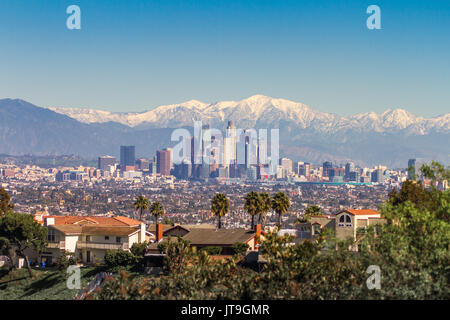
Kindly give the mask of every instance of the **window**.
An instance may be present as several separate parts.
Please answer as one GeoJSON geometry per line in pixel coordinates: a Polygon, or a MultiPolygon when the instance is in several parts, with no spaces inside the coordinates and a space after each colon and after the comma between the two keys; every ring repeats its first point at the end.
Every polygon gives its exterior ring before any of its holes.
{"type": "Polygon", "coordinates": [[[318,234],[320,232],[321,226],[317,224],[313,226],[314,230],[314,234],[318,234]]]}
{"type": "Polygon", "coordinates": [[[54,229],[50,229],[48,230],[47,241],[50,242],[56,242],[56,238],[55,231],[54,229]]]}
{"type": "Polygon", "coordinates": [[[86,242],[90,242],[91,240],[91,236],[86,236],[86,242]]]}
{"type": "Polygon", "coordinates": [[[352,221],[350,216],[346,214],[342,214],[339,219],[339,223],[338,226],[341,227],[352,227],[352,221]]]}
{"type": "Polygon", "coordinates": [[[121,243],[121,237],[116,237],[116,243],[121,243]]]}
{"type": "Polygon", "coordinates": [[[105,236],[105,240],[109,240],[109,236],[105,236]]]}
{"type": "Polygon", "coordinates": [[[349,215],[346,215],[346,227],[352,227],[352,223],[351,218],[349,215]]]}

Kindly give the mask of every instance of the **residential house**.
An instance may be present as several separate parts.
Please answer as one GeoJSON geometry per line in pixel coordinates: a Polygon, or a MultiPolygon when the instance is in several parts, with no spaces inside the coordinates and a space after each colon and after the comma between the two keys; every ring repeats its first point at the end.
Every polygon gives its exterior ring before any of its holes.
{"type": "Polygon", "coordinates": [[[134,243],[143,243],[150,234],[146,231],[146,225],[140,221],[120,216],[109,217],[89,216],[82,217],[76,216],[47,216],[41,221],[37,221],[48,227],[47,246],[43,252],[37,257],[41,262],[44,261],[48,264],[52,264],[62,252],[67,251],[82,263],[87,264],[102,263],[107,250],[129,250],[134,243]]]}

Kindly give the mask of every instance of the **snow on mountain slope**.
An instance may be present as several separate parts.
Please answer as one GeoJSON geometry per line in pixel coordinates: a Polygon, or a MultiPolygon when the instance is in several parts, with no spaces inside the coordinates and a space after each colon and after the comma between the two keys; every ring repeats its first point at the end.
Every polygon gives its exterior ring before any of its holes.
{"type": "Polygon", "coordinates": [[[450,113],[430,119],[417,116],[403,109],[389,109],[381,114],[372,112],[353,115],[348,117],[317,111],[304,104],[282,99],[273,98],[261,95],[255,95],[240,101],[223,101],[208,104],[197,100],[191,100],[183,103],[160,106],[152,110],[140,113],[114,113],[100,110],[76,108],[48,108],[51,110],[68,116],[85,123],[101,123],[110,121],[117,122],[132,127],[143,125],[160,128],[164,128],[184,126],[192,126],[195,120],[200,120],[218,128],[222,127],[227,120],[234,120],[237,126],[246,127],[278,127],[281,122],[290,124],[299,129],[311,129],[315,131],[330,134],[340,131],[353,130],[357,132],[393,132],[405,130],[405,133],[423,135],[432,131],[443,132],[450,132],[450,113]]]}

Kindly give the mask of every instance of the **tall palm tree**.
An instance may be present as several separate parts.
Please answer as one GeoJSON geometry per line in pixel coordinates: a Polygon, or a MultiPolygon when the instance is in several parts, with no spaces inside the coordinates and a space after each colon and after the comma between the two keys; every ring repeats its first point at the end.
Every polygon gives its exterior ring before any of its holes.
{"type": "Polygon", "coordinates": [[[261,200],[260,196],[257,192],[253,191],[252,191],[245,196],[245,201],[244,208],[248,213],[251,217],[251,229],[254,230],[254,222],[255,216],[259,214],[261,209],[261,200]]]}
{"type": "Polygon", "coordinates": [[[143,213],[149,209],[149,202],[147,198],[144,196],[142,195],[137,197],[134,203],[134,207],[136,211],[139,211],[139,219],[142,220],[142,217],[143,213]]]}
{"type": "Polygon", "coordinates": [[[290,206],[290,200],[288,196],[283,192],[280,192],[276,193],[272,200],[272,207],[274,211],[278,214],[278,228],[281,229],[281,224],[282,220],[281,219],[282,215],[286,213],[289,210],[290,206]]]}
{"type": "Polygon", "coordinates": [[[213,198],[211,204],[211,211],[212,211],[214,215],[218,217],[218,228],[220,229],[222,226],[221,221],[221,217],[226,215],[229,211],[229,200],[224,193],[217,193],[213,198]]]}
{"type": "Polygon", "coordinates": [[[164,215],[165,211],[164,210],[164,206],[159,202],[157,201],[151,204],[150,211],[153,216],[155,216],[155,221],[156,225],[158,223],[158,219],[159,217],[164,215]]]}
{"type": "Polygon", "coordinates": [[[310,205],[312,206],[308,206],[303,215],[301,221],[303,222],[307,222],[310,220],[311,216],[318,215],[321,213],[321,209],[319,206],[315,205],[310,205]]]}
{"type": "Polygon", "coordinates": [[[261,202],[261,206],[259,216],[259,224],[263,227],[265,223],[267,213],[272,209],[272,200],[269,194],[265,192],[262,192],[258,195],[260,195],[261,202]]]}

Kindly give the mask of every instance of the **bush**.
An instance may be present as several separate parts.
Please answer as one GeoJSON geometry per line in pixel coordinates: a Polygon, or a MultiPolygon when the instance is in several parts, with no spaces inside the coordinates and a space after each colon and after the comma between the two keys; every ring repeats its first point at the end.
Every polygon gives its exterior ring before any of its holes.
{"type": "Polygon", "coordinates": [[[149,242],[144,242],[142,243],[134,243],[131,248],[130,250],[133,255],[137,257],[144,257],[145,254],[147,249],[148,243],[149,242]]]}
{"type": "Polygon", "coordinates": [[[110,269],[116,270],[122,267],[132,267],[136,265],[137,261],[136,257],[130,252],[129,251],[119,250],[108,250],[105,255],[105,263],[109,270],[110,269]]]}
{"type": "Polygon", "coordinates": [[[222,252],[222,247],[214,246],[208,246],[200,249],[200,251],[204,251],[206,252],[210,255],[220,255],[222,252]]]}
{"type": "Polygon", "coordinates": [[[249,245],[245,243],[240,243],[238,242],[234,244],[233,245],[232,247],[235,254],[240,255],[245,255],[249,247],[249,245]]]}

